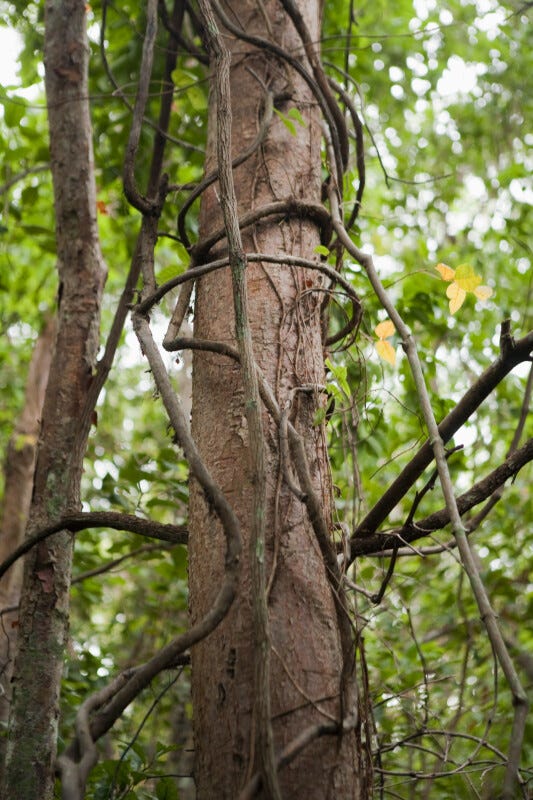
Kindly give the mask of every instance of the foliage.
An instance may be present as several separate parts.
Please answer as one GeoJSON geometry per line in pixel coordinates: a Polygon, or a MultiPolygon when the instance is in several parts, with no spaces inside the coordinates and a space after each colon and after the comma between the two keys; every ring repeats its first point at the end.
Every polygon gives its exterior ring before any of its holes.
{"type": "MultiPolygon", "coordinates": [[[[321,52],[329,74],[346,86],[365,124],[366,190],[353,236],[375,259],[398,310],[415,335],[435,413],[440,421],[498,354],[498,326],[508,316],[517,339],[531,328],[532,268],[527,233],[532,228],[531,137],[525,122],[531,109],[533,56],[527,42],[531,8],[493,0],[399,1],[391,14],[385,3],[327,3],[321,52]]],[[[500,784],[511,716],[511,698],[497,670],[466,581],[453,549],[443,554],[402,556],[383,602],[375,608],[365,596],[376,592],[390,562],[375,556],[359,560],[352,580],[365,592],[356,602],[366,621],[364,635],[381,772],[376,773],[388,797],[426,797],[431,790],[443,798],[494,797],[500,784]]],[[[56,297],[52,188],[47,166],[46,124],[39,55],[43,48],[41,4],[3,3],[2,20],[21,32],[20,87],[3,87],[0,132],[4,191],[0,235],[0,447],[4,448],[22,399],[31,346],[56,297]]],[[[338,521],[355,528],[426,438],[413,381],[393,327],[358,265],[346,258],[343,269],[365,306],[359,337],[349,346],[328,353],[328,390],[336,402],[328,428],[338,521]]],[[[62,733],[67,739],[79,701],[118,670],[143,660],[186,625],[186,558],[183,547],[136,552],[144,543],[129,535],[102,530],[79,534],[76,547],[77,576],[134,553],[111,571],[76,582],[72,594],[72,647],[65,674],[62,733]]],[[[90,510],[124,510],[179,524],[186,522],[187,467],[176,448],[129,330],[102,395],[86,461],[84,501],[90,510]]],[[[131,1],[108,7],[106,50],[110,73],[106,73],[98,44],[102,7],[97,1],[88,9],[92,52],[91,85],[100,228],[109,273],[103,320],[104,342],[134,249],[140,219],[122,196],[122,164],[144,31],[143,11],[131,1]]],[[[529,567],[533,553],[532,502],[524,469],[474,535],[483,575],[510,646],[519,663],[533,647],[532,635],[522,622],[533,617],[529,567]]],[[[108,798],[111,784],[120,797],[175,798],[181,785],[167,775],[176,771],[174,707],[188,702],[184,678],[165,691],[168,675],[151,693],[163,692],[152,723],[141,724],[151,699],[143,695],[128,714],[91,779],[89,798],[108,798]]],[[[459,494],[504,460],[520,418],[528,371],[521,366],[505,379],[453,439],[449,464],[459,494]]],[[[166,170],[176,186],[195,182],[202,176],[207,104],[206,65],[185,52],[178,59],[166,170]]],[[[157,251],[156,276],[161,283],[185,271],[187,250],[175,240],[176,214],[186,195],[177,187],[174,202],[165,206],[157,251]]],[[[387,519],[387,526],[402,524],[430,476],[431,467],[387,519]]],[[[144,127],[137,179],[146,186],[154,128],[144,127]]],[[[359,183],[355,167],[345,181],[345,211],[348,216],[359,183]]],[[[330,329],[342,329],[347,312],[342,297],[331,308],[330,329]]],[[[427,515],[444,505],[438,489],[424,495],[420,510],[427,515]]],[[[188,365],[170,366],[176,386],[188,388],[188,365]]],[[[166,37],[160,31],[154,75],[161,75],[166,37]]],[[[147,117],[156,122],[159,93],[155,82],[147,117]]],[[[194,239],[197,229],[196,204],[187,217],[187,235],[194,239]]],[[[301,123],[296,108],[280,119],[290,129],[301,123]]],[[[199,48],[202,42],[188,20],[187,39],[199,48]]],[[[533,763],[532,730],[523,763],[533,763]]],[[[447,531],[432,536],[433,543],[448,543],[447,531]]],[[[532,436],[531,417],[525,423],[522,440],[532,436]]],[[[318,252],[335,267],[335,253],[318,252]]],[[[170,305],[163,304],[158,313],[168,318],[170,305]]]]}

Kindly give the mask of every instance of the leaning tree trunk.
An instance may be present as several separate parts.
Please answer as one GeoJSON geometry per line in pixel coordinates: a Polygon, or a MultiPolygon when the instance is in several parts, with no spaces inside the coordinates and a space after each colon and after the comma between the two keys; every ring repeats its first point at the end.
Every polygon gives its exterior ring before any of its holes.
{"type": "MultiPolygon", "coordinates": [[[[52,317],[45,324],[35,344],[28,372],[24,406],[8,444],[5,466],[5,487],[0,516],[0,564],[23,542],[31,501],[36,453],[46,386],[48,379],[56,331],[56,320],[52,317]]],[[[22,562],[18,561],[0,581],[0,610],[2,614],[0,633],[0,725],[4,727],[8,720],[11,697],[11,680],[18,629],[18,608],[22,579],[22,562]]],[[[0,776],[3,769],[6,740],[4,736],[0,740],[0,776]]]]}
{"type": "MultiPolygon", "coordinates": [[[[241,369],[232,359],[217,354],[194,351],[192,429],[206,463],[240,518],[244,539],[241,590],[227,618],[211,636],[192,650],[192,683],[198,800],[235,798],[263,763],[254,694],[255,658],[252,583],[249,546],[254,488],[241,369]]],[[[338,606],[305,504],[288,488],[280,460],[279,427],[263,409],[267,482],[265,555],[270,636],[270,690],[274,750],[276,754],[311,726],[341,720],[343,657],[338,606]]],[[[232,158],[247,148],[256,138],[271,94],[281,116],[296,106],[305,122],[290,130],[275,113],[261,147],[233,172],[240,217],[274,202],[290,201],[285,210],[243,230],[244,250],[280,256],[298,256],[316,260],[315,250],[323,235],[311,212],[321,199],[321,125],[315,97],[299,75],[272,54],[236,39],[221,27],[226,44],[232,50],[231,103],[233,118],[232,158]]],[[[246,275],[250,321],[255,359],[281,406],[304,440],[312,481],[327,523],[331,528],[332,494],[324,430],[313,418],[325,399],[320,390],[325,381],[321,324],[322,280],[318,272],[265,262],[248,264],[246,275]]],[[[327,736],[311,743],[277,776],[284,798],[368,798],[368,758],[357,725],[341,737],[327,736]]],[[[196,484],[192,486],[190,515],[190,609],[193,622],[205,613],[216,594],[224,569],[224,546],[222,532],[196,484]]],[[[201,279],[196,288],[195,337],[235,345],[230,271],[222,270],[201,279]]],[[[301,42],[278,2],[257,3],[241,0],[231,3],[231,18],[248,33],[260,35],[302,58],[301,42]]],[[[202,195],[200,242],[221,227],[220,187],[216,183],[202,195]]],[[[215,167],[217,108],[213,93],[210,100],[207,169],[215,167]]],[[[319,0],[299,3],[314,42],[319,40],[319,0]]],[[[225,253],[223,243],[210,249],[209,258],[225,253]]],[[[344,680],[355,679],[348,669],[344,680]]]]}
{"type": "MultiPolygon", "coordinates": [[[[98,345],[100,303],[105,276],[96,223],[96,199],[87,78],[88,49],[85,26],[86,4],[80,0],[51,0],[45,4],[45,62],[52,173],[54,186],[59,285],[57,339],[45,399],[28,529],[29,534],[70,512],[79,510],[82,461],[91,420],[85,402],[98,345]]],[[[59,710],[58,701],[67,632],[73,537],[65,530],[37,546],[26,558],[20,608],[19,647],[16,659],[4,781],[0,796],[20,800],[47,800],[52,796],[59,710]]]]}

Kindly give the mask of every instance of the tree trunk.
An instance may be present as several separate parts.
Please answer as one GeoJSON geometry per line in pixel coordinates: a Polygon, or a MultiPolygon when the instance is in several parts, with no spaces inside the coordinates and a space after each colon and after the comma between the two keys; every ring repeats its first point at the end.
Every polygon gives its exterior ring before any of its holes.
{"type": "MultiPolygon", "coordinates": [[[[50,318],[39,335],[33,351],[27,378],[24,406],[8,444],[5,468],[5,485],[0,526],[0,563],[6,559],[22,541],[28,518],[32,493],[36,451],[41,421],[45,390],[48,379],[56,330],[56,318],[50,318]]],[[[11,681],[18,626],[18,607],[22,578],[22,561],[18,561],[0,581],[0,609],[2,613],[0,641],[0,725],[4,727],[8,720],[11,697],[11,681]]],[[[4,736],[0,740],[0,774],[3,768],[6,740],[4,736]]]]}
{"type": "MultiPolygon", "coordinates": [[[[210,637],[192,650],[192,685],[196,757],[195,772],[198,800],[220,797],[234,800],[262,763],[254,707],[254,657],[253,603],[249,545],[252,509],[253,483],[240,366],[222,355],[194,353],[192,429],[202,455],[239,517],[244,539],[241,590],[227,618],[210,637]]],[[[304,504],[289,489],[281,468],[278,426],[265,411],[263,417],[267,475],[266,535],[265,552],[271,649],[271,701],[274,748],[277,754],[310,726],[342,720],[341,696],[342,650],[335,600],[322,555],[304,504]]],[[[311,475],[327,524],[331,528],[332,496],[324,429],[314,423],[315,412],[326,400],[320,390],[325,382],[321,328],[322,280],[317,272],[264,262],[248,264],[246,275],[255,360],[304,442],[311,475]]],[[[233,172],[240,216],[273,202],[287,200],[319,205],[321,194],[321,129],[316,100],[300,76],[271,54],[239,41],[224,31],[226,45],[232,50],[231,103],[233,118],[233,158],[255,140],[267,103],[265,87],[269,88],[281,115],[296,106],[305,122],[291,131],[275,114],[261,148],[233,172]]],[[[327,736],[311,743],[278,775],[282,793],[285,798],[368,798],[367,756],[357,726],[342,737],[327,736]]],[[[204,614],[216,594],[224,569],[224,546],[221,530],[197,486],[192,486],[190,516],[190,610],[193,623],[204,614]]],[[[322,234],[316,223],[300,210],[271,216],[242,232],[245,251],[313,258],[322,234]]],[[[235,344],[230,271],[221,270],[199,280],[196,291],[195,337],[235,344]]],[[[231,16],[245,31],[271,40],[290,52],[302,54],[301,42],[279,3],[232,2],[231,16]]],[[[205,192],[202,199],[200,239],[208,237],[222,225],[217,183],[205,192]]],[[[310,0],[299,4],[314,42],[319,40],[319,2],[310,0]]],[[[211,95],[206,172],[214,167],[217,108],[211,95]]],[[[210,251],[209,258],[225,253],[221,244],[210,251]]]]}
{"type": "MultiPolygon", "coordinates": [[[[50,1],[45,4],[45,60],[52,171],[54,186],[59,283],[58,333],[45,399],[28,529],[29,534],[68,513],[79,509],[82,462],[91,421],[91,410],[84,407],[98,345],[99,315],[105,272],[99,246],[96,219],[96,198],[87,77],[88,51],[85,27],[86,4],[77,0],[50,1]]],[[[58,700],[67,631],[73,536],[64,530],[42,543],[26,557],[20,608],[19,646],[14,669],[13,695],[2,797],[23,800],[48,800],[53,793],[58,717],[58,700]]]]}

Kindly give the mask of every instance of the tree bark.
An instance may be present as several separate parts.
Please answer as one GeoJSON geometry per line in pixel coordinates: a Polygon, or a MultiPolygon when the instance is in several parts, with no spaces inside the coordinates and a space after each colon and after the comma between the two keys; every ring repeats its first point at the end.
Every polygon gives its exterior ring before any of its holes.
{"type": "MultiPolygon", "coordinates": [[[[5,485],[0,526],[0,563],[11,554],[22,541],[26,527],[31,501],[36,453],[46,386],[48,379],[56,331],[56,318],[50,318],[45,324],[36,342],[28,370],[24,406],[8,444],[5,466],[5,485]]],[[[0,581],[0,609],[2,613],[0,635],[0,725],[4,727],[8,720],[11,697],[11,680],[18,627],[18,608],[22,579],[22,561],[18,561],[0,581]]],[[[0,774],[3,769],[6,740],[4,736],[0,740],[0,774]]]]}
{"type": "MultiPolygon", "coordinates": [[[[58,301],[58,333],[45,398],[28,528],[28,534],[65,514],[79,510],[82,462],[91,421],[91,410],[85,402],[98,346],[100,303],[106,273],[99,245],[96,217],[96,197],[87,76],[86,4],[78,0],[49,1],[45,6],[45,72],[55,204],[59,286],[58,301]]],[[[47,800],[52,797],[58,721],[58,699],[67,632],[73,537],[65,530],[39,544],[26,558],[20,608],[19,647],[15,664],[13,690],[2,797],[47,800]]]]}
{"type": "MultiPolygon", "coordinates": [[[[198,800],[216,797],[234,800],[261,764],[254,698],[254,658],[253,602],[249,544],[254,489],[240,366],[217,354],[194,352],[192,430],[203,458],[239,516],[244,538],[241,591],[227,618],[208,639],[192,649],[192,685],[196,758],[195,773],[198,800]]],[[[310,726],[342,720],[341,685],[343,658],[334,593],[304,504],[289,490],[281,467],[278,425],[263,411],[267,479],[265,560],[267,573],[271,669],[270,685],[274,747],[277,754],[310,726]]],[[[325,399],[320,389],[325,383],[321,327],[322,280],[317,272],[263,262],[246,267],[249,313],[256,361],[293,425],[303,437],[312,480],[327,523],[331,528],[332,496],[324,430],[313,418],[325,399]]],[[[235,39],[224,30],[224,40],[232,52],[231,103],[233,118],[233,159],[255,140],[269,91],[281,115],[296,107],[305,121],[290,131],[276,114],[261,148],[233,172],[240,215],[279,200],[319,204],[321,195],[321,129],[316,100],[303,80],[272,55],[235,39]]],[[[310,744],[278,776],[283,797],[359,799],[370,796],[367,754],[357,726],[342,737],[328,736],[310,744]]],[[[190,611],[193,624],[212,603],[225,568],[223,536],[197,485],[192,485],[190,515],[190,611]]],[[[313,257],[322,235],[316,223],[304,215],[279,214],[242,231],[245,251],[313,257]]],[[[195,337],[235,344],[231,277],[224,269],[201,279],[196,288],[195,337]]],[[[232,2],[231,15],[246,32],[268,38],[292,53],[302,54],[301,42],[279,3],[232,2]]],[[[202,195],[200,241],[222,226],[217,183],[202,195]]],[[[319,41],[319,2],[308,0],[299,4],[314,42],[319,41]]],[[[211,95],[206,173],[215,166],[217,107],[211,95]]],[[[223,255],[224,244],[211,248],[210,257],[223,255]]]]}

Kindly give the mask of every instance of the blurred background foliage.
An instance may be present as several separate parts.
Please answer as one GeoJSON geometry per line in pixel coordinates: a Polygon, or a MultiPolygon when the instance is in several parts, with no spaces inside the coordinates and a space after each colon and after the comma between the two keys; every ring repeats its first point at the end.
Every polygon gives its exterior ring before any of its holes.
{"type": "MultiPolygon", "coordinates": [[[[325,4],[322,52],[327,71],[348,90],[365,127],[366,189],[353,237],[371,253],[400,312],[415,334],[437,418],[441,420],[498,352],[499,324],[508,316],[517,339],[531,329],[533,165],[531,121],[533,58],[530,3],[489,0],[398,0],[396,4],[334,0],[325,4]],[[451,317],[444,283],[434,268],[441,261],[453,268],[469,262],[494,293],[484,304],[469,295],[462,308],[451,317]]],[[[383,602],[376,608],[360,593],[353,599],[366,621],[364,637],[379,754],[376,781],[384,798],[494,798],[501,778],[512,713],[510,696],[497,670],[466,579],[452,549],[442,555],[401,557],[383,602]]],[[[0,24],[20,33],[18,77],[0,90],[1,203],[0,236],[0,450],[4,451],[23,399],[27,367],[35,339],[56,301],[53,197],[49,171],[42,60],[43,14],[42,3],[0,2],[0,24]]],[[[187,624],[187,566],[185,549],[153,546],[129,534],[94,529],[77,535],[70,650],[65,671],[62,735],[67,738],[79,703],[121,669],[141,662],[187,624]]],[[[345,261],[344,271],[364,303],[364,316],[356,342],[332,348],[328,378],[336,403],[328,428],[338,521],[354,527],[426,439],[408,364],[395,337],[396,366],[378,358],[374,327],[386,317],[358,265],[345,261]]],[[[99,405],[85,465],[83,492],[85,509],[126,511],[181,525],[187,521],[187,466],[175,446],[134,337],[128,327],[99,405]]],[[[121,178],[123,155],[136,87],[144,27],[142,3],[107,3],[106,70],[100,50],[101,2],[88,5],[91,87],[100,230],[109,272],[102,325],[104,343],[129,266],[140,221],[123,196],[121,178]]],[[[104,743],[105,756],[93,773],[89,798],[191,798],[190,780],[176,778],[190,770],[188,678],[184,670],[160,678],[129,710],[104,743]]],[[[530,572],[533,553],[531,470],[524,469],[473,536],[483,576],[525,685],[533,685],[533,597],[530,572]]],[[[525,364],[508,376],[452,441],[464,447],[449,462],[460,493],[504,460],[520,417],[528,375],[525,364]]],[[[207,107],[206,64],[182,50],[173,76],[175,90],[165,168],[173,185],[195,182],[202,176],[207,107]]],[[[171,238],[161,236],[156,253],[160,283],[187,268],[186,249],[171,238]]],[[[353,580],[370,593],[378,590],[389,560],[370,556],[356,564],[353,580]]],[[[156,123],[167,33],[160,25],[148,118],[156,123]]],[[[176,235],[176,215],[187,194],[176,189],[166,206],[159,230],[176,235]]],[[[146,124],[137,169],[140,186],[146,185],[154,128],[146,124]]],[[[189,362],[168,361],[178,393],[189,403],[189,362]]],[[[404,520],[429,471],[387,520],[388,527],[404,520]]],[[[330,309],[332,330],[345,324],[348,305],[338,296],[330,309]]],[[[345,186],[345,209],[348,216],[358,184],[354,158],[345,186]]],[[[443,506],[437,488],[423,498],[421,516],[443,506]]],[[[192,51],[202,46],[193,22],[186,15],[184,33],[192,51]]],[[[153,317],[163,332],[172,302],[168,298],[153,317]]],[[[523,764],[533,764],[533,730],[530,724],[523,764]]],[[[187,217],[189,238],[196,237],[197,203],[187,217]]],[[[446,530],[419,545],[450,540],[446,530]]],[[[529,417],[521,441],[533,435],[529,417]]]]}

